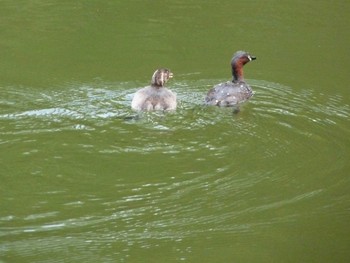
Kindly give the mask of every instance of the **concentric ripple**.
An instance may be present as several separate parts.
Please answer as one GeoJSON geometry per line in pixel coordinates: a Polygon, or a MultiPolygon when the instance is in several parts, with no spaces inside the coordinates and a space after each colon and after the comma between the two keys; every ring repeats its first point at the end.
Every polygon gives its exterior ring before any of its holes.
{"type": "MultiPolygon", "coordinates": [[[[63,247],[71,247],[76,253],[76,260],[100,261],[101,257],[92,253],[104,247],[117,247],[116,252],[124,261],[135,246],[147,249],[168,242],[182,243],[186,239],[216,235],[247,236],[278,226],[288,225],[311,215],[320,217],[341,211],[346,193],[343,188],[349,181],[342,175],[348,166],[349,126],[350,108],[339,94],[323,94],[313,90],[299,90],[279,84],[256,80],[249,80],[255,92],[253,98],[242,106],[240,113],[235,113],[229,108],[205,107],[202,101],[208,89],[220,80],[180,80],[170,86],[178,94],[179,106],[176,112],[136,113],[129,108],[133,94],[141,85],[133,82],[80,84],[74,83],[42,91],[12,87],[5,87],[0,103],[1,137],[0,142],[9,152],[3,156],[3,163],[9,164],[14,155],[19,161],[20,171],[11,177],[3,176],[2,184],[7,186],[4,193],[5,209],[0,219],[0,236],[9,240],[3,243],[1,253],[16,252],[19,258],[30,256],[36,248],[42,256],[61,254],[63,247]],[[34,195],[25,185],[18,184],[22,179],[36,188],[34,195]],[[15,199],[9,189],[14,189],[22,194],[15,199]],[[31,204],[26,204],[26,196],[32,196],[31,204]],[[85,253],[87,246],[91,254],[85,253]]],[[[191,246],[179,245],[183,254],[191,254],[191,246]]]]}

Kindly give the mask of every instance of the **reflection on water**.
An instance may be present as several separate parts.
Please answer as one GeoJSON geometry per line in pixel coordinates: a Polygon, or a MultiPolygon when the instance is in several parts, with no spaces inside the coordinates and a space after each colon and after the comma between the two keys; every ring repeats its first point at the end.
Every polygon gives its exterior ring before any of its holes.
{"type": "MultiPolygon", "coordinates": [[[[3,93],[6,100],[0,101],[2,109],[0,118],[7,121],[7,125],[13,125],[12,133],[17,129],[23,132],[28,128],[28,132],[41,132],[38,123],[47,128],[53,124],[57,124],[54,131],[58,131],[62,129],[94,129],[92,126],[102,126],[118,120],[124,128],[128,124],[138,126],[143,129],[168,130],[177,131],[181,130],[206,128],[220,124],[228,125],[232,128],[234,124],[236,134],[253,132],[253,129],[245,129],[242,125],[258,126],[259,125],[245,118],[265,118],[287,128],[294,129],[294,132],[307,133],[308,128],[301,125],[338,125],[338,129],[342,124],[337,122],[349,117],[349,105],[343,103],[343,98],[338,94],[332,95],[317,93],[311,90],[301,90],[298,94],[290,88],[279,84],[253,80],[249,81],[255,90],[255,96],[248,102],[242,105],[242,113],[234,114],[231,108],[205,107],[203,101],[206,91],[218,80],[202,80],[175,83],[172,87],[177,94],[179,101],[178,111],[169,113],[157,112],[141,113],[130,110],[130,104],[133,94],[138,88],[136,83],[109,83],[104,85],[97,83],[89,85],[75,86],[75,84],[70,84],[65,87],[49,91],[33,93],[33,89],[28,89],[9,87],[3,88],[3,93]],[[91,128],[86,125],[91,122],[91,128]],[[71,124],[70,128],[67,124],[71,124]]],[[[221,134],[227,131],[223,129],[221,134]]]]}
{"type": "MultiPolygon", "coordinates": [[[[7,240],[2,246],[2,253],[16,253],[18,258],[28,257],[40,246],[38,258],[61,254],[63,247],[72,247],[75,252],[74,260],[97,260],[101,255],[85,255],[80,251],[100,251],[102,247],[116,247],[116,254],[125,261],[136,247],[143,249],[162,247],[172,241],[184,260],[190,256],[193,248],[186,240],[193,240],[218,236],[225,241],[225,236],[254,237],[267,230],[278,236],[274,229],[284,228],[310,217],[326,217],[333,213],[341,214],[339,210],[344,204],[338,201],[345,198],[341,181],[348,183],[342,176],[348,160],[349,129],[347,123],[350,113],[350,108],[338,94],[328,95],[309,90],[296,91],[289,87],[264,81],[250,80],[256,95],[245,104],[239,114],[234,114],[230,108],[207,107],[202,104],[205,93],[217,80],[186,81],[182,80],[171,86],[179,97],[179,109],[172,113],[136,113],[129,108],[133,94],[139,87],[134,83],[94,83],[87,85],[68,84],[55,90],[37,91],[7,87],[3,89],[5,100],[0,101],[2,126],[0,143],[7,151],[8,157],[3,152],[4,168],[11,166],[10,160],[17,160],[18,169],[25,172],[5,177],[3,183],[21,195],[14,200],[9,189],[3,189],[5,203],[1,217],[1,236],[7,240]],[[28,189],[17,183],[24,177],[32,176],[28,183],[37,186],[35,195],[27,201],[28,189]]],[[[105,261],[112,260],[106,255],[105,261]]]]}
{"type": "Polygon", "coordinates": [[[286,262],[349,262],[349,163],[350,136],[349,117],[349,61],[346,56],[350,41],[348,31],[350,1],[308,1],[220,1],[219,5],[213,1],[61,1],[54,0],[15,1],[3,0],[0,4],[0,148],[0,262],[286,262]],[[259,59],[253,64],[247,65],[245,75],[256,94],[236,115],[230,108],[205,107],[203,103],[206,92],[215,84],[230,78],[229,65],[232,53],[241,49],[254,53],[259,59]],[[152,72],[158,67],[168,67],[176,74],[168,86],[178,94],[179,106],[176,112],[136,113],[129,108],[134,91],[148,84],[152,72]]]}

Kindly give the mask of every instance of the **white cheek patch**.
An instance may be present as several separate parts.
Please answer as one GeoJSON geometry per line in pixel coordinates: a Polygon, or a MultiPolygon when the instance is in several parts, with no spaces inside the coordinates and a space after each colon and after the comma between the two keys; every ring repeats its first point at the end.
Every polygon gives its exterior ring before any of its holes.
{"type": "Polygon", "coordinates": [[[156,70],[153,75],[152,78],[152,83],[156,83],[156,78],[157,70],[156,70]]]}
{"type": "Polygon", "coordinates": [[[247,56],[250,62],[252,59],[250,55],[247,56]]]}
{"type": "Polygon", "coordinates": [[[165,85],[164,84],[164,72],[162,72],[161,75],[161,86],[165,85]]]}

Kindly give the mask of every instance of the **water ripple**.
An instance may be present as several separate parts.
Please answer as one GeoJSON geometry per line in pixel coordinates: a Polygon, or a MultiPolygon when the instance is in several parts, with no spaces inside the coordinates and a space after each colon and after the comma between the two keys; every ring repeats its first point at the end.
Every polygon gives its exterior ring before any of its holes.
{"type": "Polygon", "coordinates": [[[179,96],[179,109],[172,113],[153,112],[149,113],[135,113],[129,108],[133,93],[141,86],[135,83],[104,83],[85,85],[73,83],[59,89],[45,91],[21,90],[11,87],[4,90],[6,100],[0,100],[0,118],[4,124],[0,131],[0,144],[10,146],[21,143],[22,158],[31,157],[31,161],[40,160],[39,164],[31,172],[33,184],[42,187],[45,182],[45,164],[51,169],[67,161],[75,169],[69,179],[59,168],[46,184],[52,189],[51,180],[58,184],[56,189],[42,193],[34,207],[39,210],[19,216],[8,214],[0,217],[2,237],[22,237],[15,242],[6,243],[2,251],[15,249],[21,254],[30,254],[31,246],[40,239],[42,251],[55,251],[57,238],[50,238],[57,234],[62,244],[84,247],[88,242],[92,252],[100,247],[111,246],[116,242],[127,251],[135,244],[145,247],[158,240],[181,240],[195,236],[205,236],[209,233],[226,233],[248,235],[274,225],[289,224],[310,213],[320,215],[333,211],[335,205],[341,206],[344,197],[333,195],[346,179],[336,175],[347,166],[348,158],[350,108],[339,94],[323,94],[313,90],[300,90],[275,83],[257,80],[250,80],[255,92],[254,97],[242,106],[241,110],[237,115],[229,108],[206,107],[202,104],[205,93],[217,80],[182,80],[170,86],[179,96]],[[67,184],[89,189],[92,195],[70,194],[60,188],[59,180],[67,180],[67,184]],[[61,201],[60,211],[41,207],[53,194],[61,201]],[[50,149],[46,136],[28,137],[35,133],[55,135],[55,146],[50,149]],[[89,172],[74,160],[87,159],[89,172]]]}

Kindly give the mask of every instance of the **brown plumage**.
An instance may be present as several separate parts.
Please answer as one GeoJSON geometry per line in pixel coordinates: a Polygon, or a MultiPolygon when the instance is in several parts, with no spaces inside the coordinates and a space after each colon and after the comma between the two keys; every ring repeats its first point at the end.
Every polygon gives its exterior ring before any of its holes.
{"type": "Polygon", "coordinates": [[[240,103],[250,98],[253,94],[253,92],[249,85],[245,82],[243,74],[243,66],[250,61],[256,59],[256,57],[251,55],[247,52],[243,51],[237,51],[234,55],[231,61],[232,72],[233,80],[227,82],[218,84],[213,87],[207,94],[205,101],[207,105],[226,106],[235,106],[240,103]]]}

